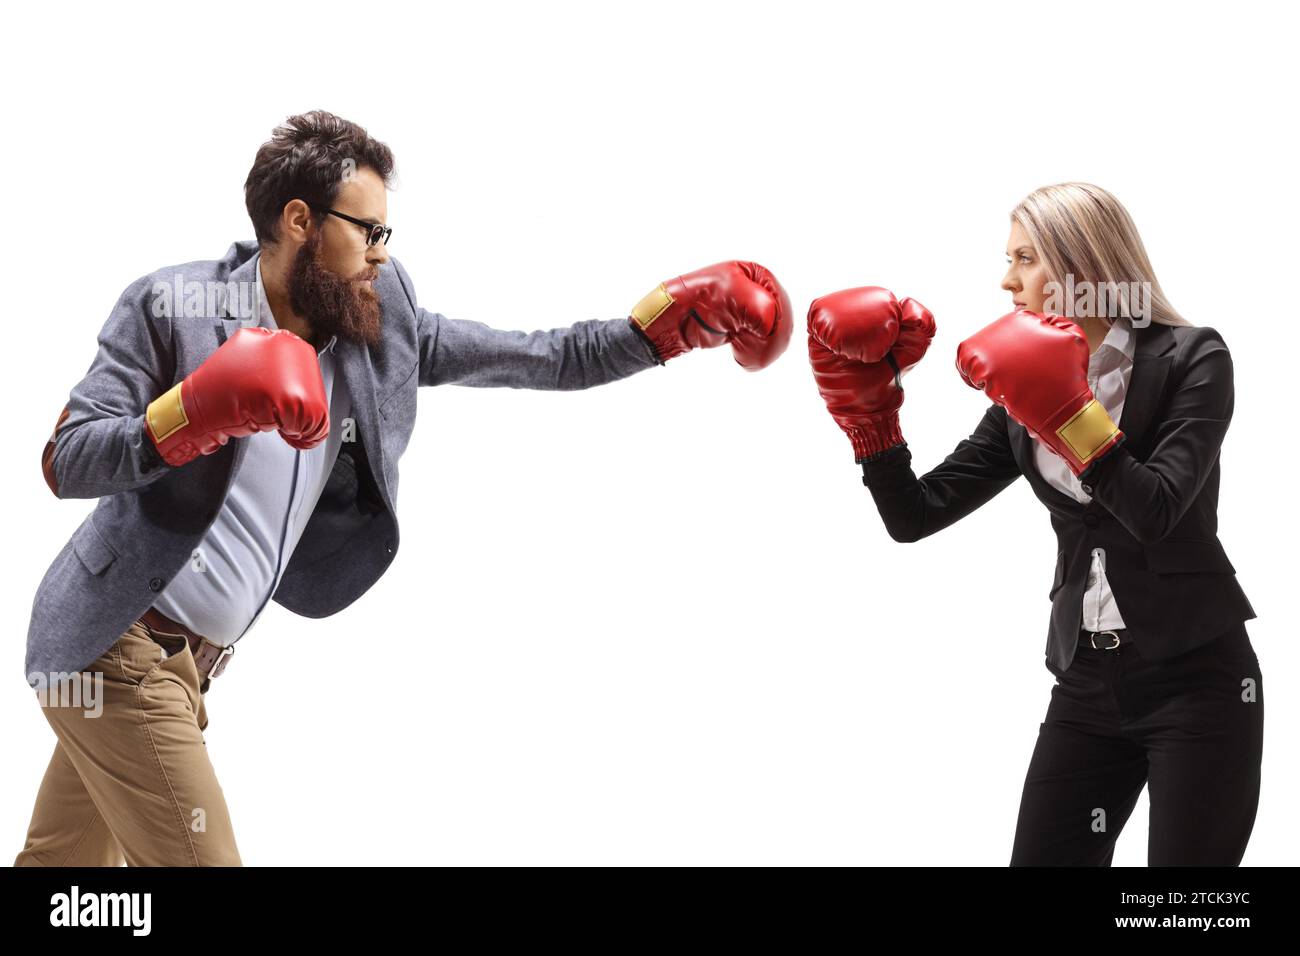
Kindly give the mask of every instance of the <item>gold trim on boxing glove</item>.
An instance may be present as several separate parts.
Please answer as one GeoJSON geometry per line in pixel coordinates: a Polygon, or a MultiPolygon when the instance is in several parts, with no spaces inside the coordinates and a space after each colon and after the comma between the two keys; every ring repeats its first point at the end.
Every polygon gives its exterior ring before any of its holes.
{"type": "Polygon", "coordinates": [[[157,398],[147,406],[146,418],[156,444],[160,444],[176,432],[190,424],[182,399],[182,381],[157,398]]]}
{"type": "Polygon", "coordinates": [[[1061,439],[1081,463],[1086,463],[1113,438],[1119,429],[1100,402],[1094,398],[1085,405],[1056,431],[1057,436],[1061,439]]]}
{"type": "Polygon", "coordinates": [[[645,330],[673,304],[675,300],[667,291],[665,285],[661,284],[645,296],[634,306],[631,312],[631,316],[638,324],[641,329],[645,330]]]}

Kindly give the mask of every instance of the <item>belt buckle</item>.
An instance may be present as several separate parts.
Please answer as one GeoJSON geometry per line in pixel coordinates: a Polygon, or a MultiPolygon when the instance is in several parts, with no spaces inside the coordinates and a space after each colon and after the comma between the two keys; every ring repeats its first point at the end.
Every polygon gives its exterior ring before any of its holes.
{"type": "Polygon", "coordinates": [[[227,645],[222,647],[219,655],[207,674],[207,678],[211,680],[220,676],[234,651],[233,645],[227,645]]]}
{"type": "Polygon", "coordinates": [[[1089,639],[1091,646],[1095,649],[1108,650],[1112,650],[1120,646],[1121,641],[1118,634],[1112,630],[1101,630],[1103,631],[1089,632],[1089,639]],[[1107,646],[1098,647],[1096,641],[1097,635],[1109,635],[1114,639],[1114,643],[1107,646]]]}

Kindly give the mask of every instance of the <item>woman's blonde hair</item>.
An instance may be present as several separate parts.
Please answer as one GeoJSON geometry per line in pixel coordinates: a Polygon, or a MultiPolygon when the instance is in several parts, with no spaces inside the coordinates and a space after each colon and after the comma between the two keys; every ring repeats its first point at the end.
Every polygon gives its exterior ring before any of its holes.
{"type": "Polygon", "coordinates": [[[1073,276],[1073,283],[1090,282],[1097,288],[1106,283],[1129,289],[1131,283],[1142,283],[1149,292],[1150,320],[1167,325],[1191,325],[1173,307],[1163,293],[1134,222],[1122,204],[1108,191],[1087,183],[1071,182],[1040,187],[1024,198],[1011,212],[1011,218],[1023,228],[1046,265],[1050,279],[1065,286],[1067,276],[1073,276]]]}

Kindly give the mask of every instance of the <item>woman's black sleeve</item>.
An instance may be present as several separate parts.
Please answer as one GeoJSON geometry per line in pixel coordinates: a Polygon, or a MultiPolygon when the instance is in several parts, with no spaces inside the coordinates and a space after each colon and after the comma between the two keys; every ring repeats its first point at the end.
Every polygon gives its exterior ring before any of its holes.
{"type": "Polygon", "coordinates": [[[960,442],[942,463],[918,479],[911,467],[911,453],[904,443],[863,462],[863,482],[869,489],[890,536],[898,542],[914,542],[945,528],[969,514],[993,498],[1022,474],[1009,444],[1005,409],[991,404],[973,434],[960,442]]]}

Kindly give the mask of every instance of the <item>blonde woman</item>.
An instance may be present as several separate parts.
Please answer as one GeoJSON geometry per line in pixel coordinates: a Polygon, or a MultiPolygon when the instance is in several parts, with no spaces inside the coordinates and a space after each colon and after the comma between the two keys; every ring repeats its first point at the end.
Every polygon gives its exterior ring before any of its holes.
{"type": "Polygon", "coordinates": [[[818,385],[833,417],[850,438],[872,497],[891,537],[908,543],[938,532],[983,505],[1023,474],[1047,509],[1058,541],[1045,665],[1057,678],[1024,783],[1011,865],[1110,865],[1117,838],[1145,785],[1150,798],[1149,865],[1238,865],[1247,844],[1258,806],[1263,730],[1263,692],[1259,664],[1243,623],[1256,616],[1216,535],[1220,448],[1234,409],[1233,365],[1221,334],[1183,320],[1163,294],[1132,219],[1114,195],[1086,183],[1068,183],[1036,189],[1012,210],[1005,288],[1015,310],[960,344],[956,363],[964,379],[994,401],[974,431],[943,462],[918,479],[898,425],[902,375],[924,355],[935,329],[925,307],[877,288],[850,289],[815,300],[809,312],[809,349],[818,385]]]}

